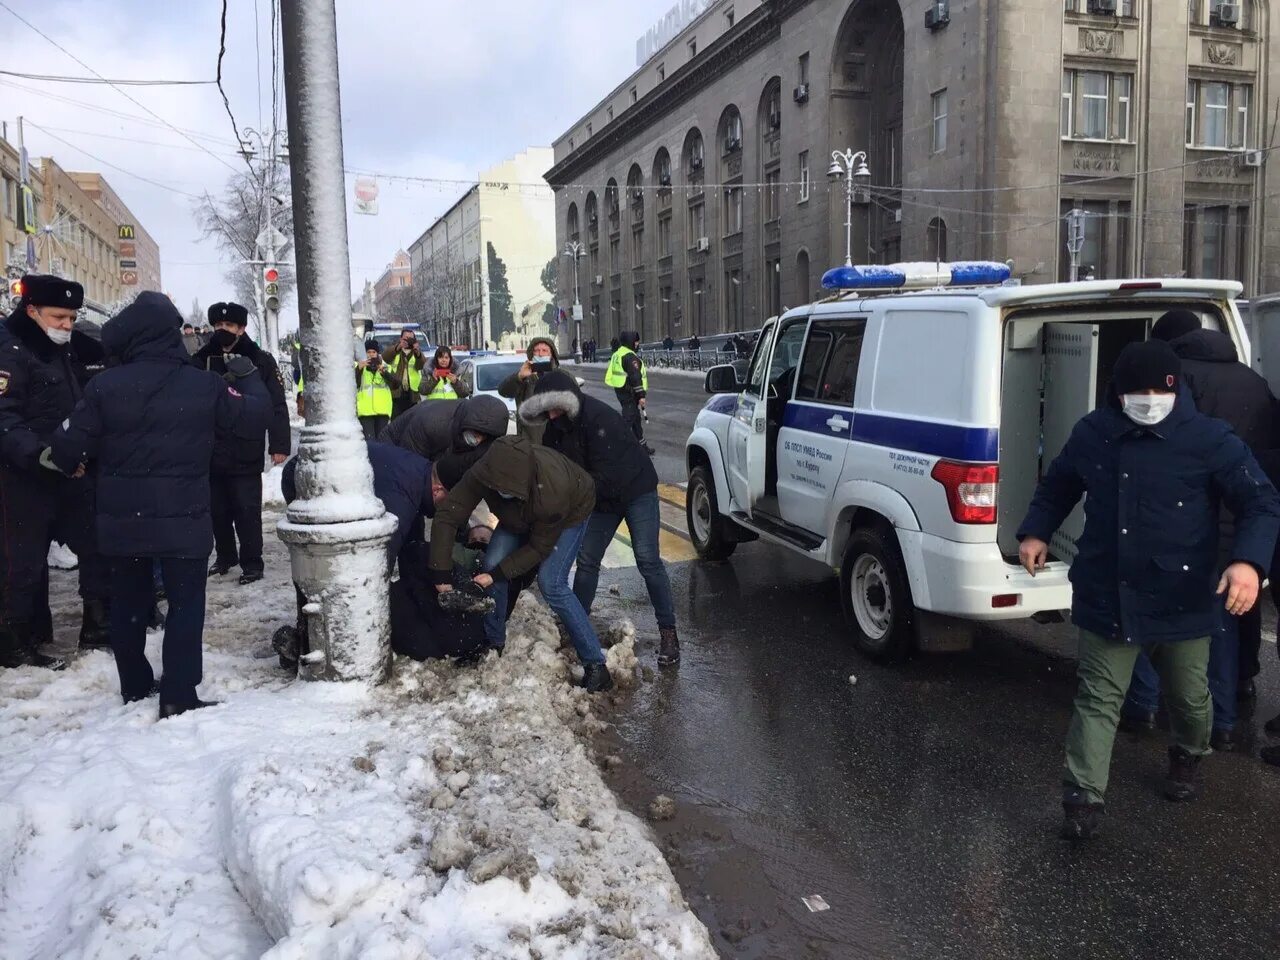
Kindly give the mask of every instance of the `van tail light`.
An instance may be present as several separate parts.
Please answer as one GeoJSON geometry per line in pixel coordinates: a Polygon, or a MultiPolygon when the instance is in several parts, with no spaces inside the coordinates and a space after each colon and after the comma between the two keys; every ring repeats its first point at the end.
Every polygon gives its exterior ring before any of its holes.
{"type": "Polygon", "coordinates": [[[998,464],[971,464],[940,460],[933,468],[931,477],[943,485],[953,520],[961,524],[993,524],[997,522],[997,504],[999,469],[998,464]]]}

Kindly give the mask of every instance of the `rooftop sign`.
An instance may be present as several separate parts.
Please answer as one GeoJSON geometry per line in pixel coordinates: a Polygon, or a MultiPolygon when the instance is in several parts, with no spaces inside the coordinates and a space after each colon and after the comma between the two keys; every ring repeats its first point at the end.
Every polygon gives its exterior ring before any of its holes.
{"type": "Polygon", "coordinates": [[[642,66],[704,12],[716,0],[679,0],[659,21],[637,40],[636,49],[636,58],[637,66],[642,66]]]}

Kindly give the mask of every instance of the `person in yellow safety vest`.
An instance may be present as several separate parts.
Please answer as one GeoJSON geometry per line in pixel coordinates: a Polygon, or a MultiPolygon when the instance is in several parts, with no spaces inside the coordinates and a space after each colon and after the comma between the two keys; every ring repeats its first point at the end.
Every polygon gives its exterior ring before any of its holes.
{"type": "Polygon", "coordinates": [[[366,341],[366,360],[354,364],[357,390],[357,415],[367,440],[375,440],[378,434],[390,421],[398,387],[384,366],[379,345],[375,339],[366,341]]]}
{"type": "Polygon", "coordinates": [[[411,409],[421,398],[421,389],[424,369],[428,362],[422,351],[413,329],[404,328],[398,342],[388,347],[382,354],[383,361],[387,364],[390,375],[396,382],[401,392],[394,400],[392,419],[411,409]]]}
{"type": "Polygon", "coordinates": [[[437,348],[431,368],[424,375],[421,390],[422,395],[428,400],[450,400],[463,399],[470,395],[471,391],[458,377],[458,366],[448,346],[442,345],[437,348]]]}
{"type": "Polygon", "coordinates": [[[299,369],[296,387],[296,402],[297,416],[300,418],[305,418],[305,380],[300,367],[299,369]]]}
{"type": "Polygon", "coordinates": [[[640,342],[640,334],[634,331],[625,331],[620,334],[619,345],[610,358],[604,382],[614,389],[620,404],[622,417],[649,454],[653,456],[654,450],[645,440],[641,412],[645,408],[648,388],[647,368],[636,350],[640,342]]]}

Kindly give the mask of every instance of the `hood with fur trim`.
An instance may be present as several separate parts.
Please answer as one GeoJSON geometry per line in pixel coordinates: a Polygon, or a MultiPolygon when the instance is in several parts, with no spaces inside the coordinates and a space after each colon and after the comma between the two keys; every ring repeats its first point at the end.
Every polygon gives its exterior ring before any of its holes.
{"type": "Polygon", "coordinates": [[[571,418],[577,418],[581,408],[582,394],[575,377],[560,370],[552,370],[540,377],[534,391],[533,395],[520,404],[518,412],[522,421],[530,426],[544,423],[549,419],[548,412],[554,409],[562,410],[571,418]]]}

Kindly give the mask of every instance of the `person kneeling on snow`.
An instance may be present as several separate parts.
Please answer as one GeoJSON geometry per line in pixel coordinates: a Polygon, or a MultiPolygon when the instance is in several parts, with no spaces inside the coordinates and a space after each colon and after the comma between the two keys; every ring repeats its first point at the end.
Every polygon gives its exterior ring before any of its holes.
{"type": "Polygon", "coordinates": [[[596,500],[577,559],[574,592],[584,610],[590,612],[596,595],[601,561],[621,522],[626,521],[638,568],[643,575],[660,631],[659,666],[678,664],[680,655],[671,585],[659,551],[660,514],[657,492],[658,476],[651,459],[617,410],[602,401],[582,393],[575,378],[557,369],[541,376],[532,395],[519,408],[520,419],[527,424],[545,425],[543,444],[569,458],[593,476],[596,500]]]}
{"type": "Polygon", "coordinates": [[[483,499],[499,522],[485,555],[485,571],[473,577],[476,584],[491,591],[497,608],[484,619],[488,645],[500,649],[504,646],[508,608],[508,583],[540,565],[537,581],[544,599],[565,625],[584,668],[583,687],[592,693],[610,689],[612,682],[598,638],[583,607],[569,587],[568,576],[578,554],[595,501],[595,486],[590,476],[569,459],[545,447],[533,445],[527,437],[499,437],[473,467],[454,454],[437,464],[437,476],[446,495],[438,496],[432,534],[430,569],[438,592],[453,591],[452,543],[456,533],[483,499]]]}

